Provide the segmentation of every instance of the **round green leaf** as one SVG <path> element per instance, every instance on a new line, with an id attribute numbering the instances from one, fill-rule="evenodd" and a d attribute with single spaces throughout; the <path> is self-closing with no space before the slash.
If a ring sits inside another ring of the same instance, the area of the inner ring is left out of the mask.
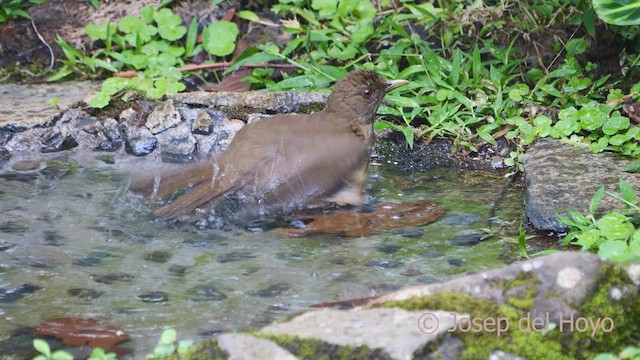
<path id="1" fill-rule="evenodd" d="M 34 339 L 33 342 L 33 347 L 39 352 L 44 355 L 48 358 L 51 354 L 50 348 L 48 344 L 45 340 L 39 339 Z"/>
<path id="2" fill-rule="evenodd" d="M 629 248 L 626 241 L 618 240 L 609 240 L 601 244 L 598 253 L 598 255 L 610 260 L 619 261 L 628 261 L 633 258 L 633 254 L 628 251 Z"/>
<path id="3" fill-rule="evenodd" d="M 628 128 L 630 124 L 629 118 L 623 116 L 618 113 L 614 113 L 608 121 L 606 121 L 602 127 L 602 131 L 607 135 L 613 135 L 620 131 L 620 130 L 624 130 Z"/>
<path id="4" fill-rule="evenodd" d="M 219 21 L 211 24 L 206 29 L 206 40 L 203 45 L 206 51 L 213 55 L 220 56 L 226 56 L 234 52 L 236 39 L 239 32 L 236 24 L 228 21 Z"/>
<path id="5" fill-rule="evenodd" d="M 109 104 L 111 97 L 112 96 L 102 91 L 96 94 L 90 101 L 90 106 L 96 108 L 103 108 Z"/>

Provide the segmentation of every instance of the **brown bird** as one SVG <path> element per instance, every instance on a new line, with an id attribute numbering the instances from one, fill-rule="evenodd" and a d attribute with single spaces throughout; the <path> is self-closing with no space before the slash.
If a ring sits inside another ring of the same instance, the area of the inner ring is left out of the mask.
<path id="1" fill-rule="evenodd" d="M 154 217 L 175 218 L 208 202 L 234 192 L 241 200 L 256 204 L 262 210 L 291 210 L 320 201 L 332 202 L 341 205 L 359 205 L 362 201 L 364 184 L 366 180 L 373 139 L 373 125 L 377 110 L 387 92 L 409 82 L 404 80 L 386 81 L 374 72 L 356 70 L 335 85 L 324 110 L 310 115 L 279 115 L 248 124 L 237 133 L 226 150 L 213 159 L 182 167 L 177 171 L 151 178 L 133 179 L 131 189 L 145 191 L 162 196 L 189 185 L 194 186 L 187 193 L 154 212 Z"/>

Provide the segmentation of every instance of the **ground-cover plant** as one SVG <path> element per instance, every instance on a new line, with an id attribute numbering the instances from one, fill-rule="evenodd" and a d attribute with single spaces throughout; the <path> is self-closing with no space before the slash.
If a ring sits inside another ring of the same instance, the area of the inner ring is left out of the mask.
<path id="1" fill-rule="evenodd" d="M 48 0 L 0 0 L 0 24 L 12 19 L 19 17 L 30 19 L 32 18 L 27 11 L 29 7 L 35 5 L 44 3 Z"/>
<path id="2" fill-rule="evenodd" d="M 563 241 L 563 245 L 574 245 L 579 246 L 584 250 L 596 251 L 599 255 L 611 260 L 625 262 L 634 262 L 640 260 L 640 202 L 634 191 L 628 183 L 621 179 L 619 183 L 619 194 L 608 192 L 602 187 L 597 191 L 591 201 L 588 214 L 584 215 L 576 211 L 568 211 L 568 217 L 559 216 L 560 222 L 569 227 L 570 231 Z M 608 213 L 598 218 L 595 216 L 597 208 L 605 195 L 613 198 L 625 204 L 627 211 L 623 212 L 614 212 Z"/>
<path id="3" fill-rule="evenodd" d="M 192 347 L 194 341 L 187 339 L 178 341 L 175 329 L 170 328 L 163 331 L 157 345 L 154 349 L 153 353 L 148 355 L 146 359 L 163 358 L 176 354 L 181 355 L 186 353 L 188 349 Z M 34 348 L 40 353 L 33 360 L 73 360 L 73 356 L 68 352 L 61 350 L 51 351 L 49 344 L 45 340 L 39 339 L 34 339 L 33 344 Z M 116 360 L 117 356 L 115 353 L 106 351 L 100 348 L 94 348 L 88 360 Z"/>
<path id="4" fill-rule="evenodd" d="M 153 99 L 157 99 L 165 95 L 179 92 L 185 89 L 179 67 L 185 65 L 185 59 L 193 56 L 203 49 L 213 56 L 225 56 L 233 52 L 238 31 L 235 23 L 220 21 L 210 25 L 203 30 L 203 44 L 196 44 L 198 29 L 196 19 L 192 21 L 188 29 L 182 25 L 182 19 L 167 8 L 156 9 L 145 5 L 138 16 L 132 15 L 127 16 L 114 23 L 106 21 L 101 24 L 88 24 L 85 28 L 86 34 L 104 47 L 98 46 L 91 56 L 84 54 L 59 37 L 57 41 L 64 51 L 66 59 L 62 60 L 63 66 L 48 80 L 53 81 L 65 78 L 75 73 L 86 75 L 96 73 L 101 76 L 125 70 L 136 70 L 132 77 L 110 77 L 105 80 L 101 90 L 90 102 L 91 106 L 101 108 L 109 104 L 111 98 L 128 90 L 138 91 Z"/>
<path id="5" fill-rule="evenodd" d="M 283 30 L 293 35 L 289 43 L 281 47 L 270 43 L 250 47 L 237 57 L 226 73 L 232 72 L 247 64 L 286 62 L 293 66 L 293 70 L 276 73 L 273 67 L 256 68 L 245 80 L 255 87 L 271 90 L 322 89 L 337 81 L 354 68 L 374 70 L 388 79 L 400 78 L 412 81 L 409 85 L 387 96 L 388 106 L 380 107 L 380 114 L 388 116 L 374 125 L 377 130 L 390 128 L 402 132 L 411 147 L 417 138 L 427 142 L 436 137 L 450 137 L 457 144 L 475 152 L 484 143 L 495 145 L 498 139 L 505 139 L 513 146 L 504 164 L 520 167 L 524 149 L 538 138 L 548 136 L 587 146 L 594 151 L 615 151 L 630 155 L 640 154 L 640 130 L 620 111 L 623 103 L 637 100 L 640 87 L 622 90 L 607 76 L 597 78 L 592 75 L 598 65 L 582 60 L 595 34 L 595 12 L 589 1 L 582 0 L 554 3 L 532 0 L 517 3 L 501 2 L 493 6 L 461 1 L 439 1 L 437 6 L 431 3 L 342 0 L 281 0 L 270 9 L 282 17 Z M 139 16 L 127 16 L 117 23 L 89 24 L 85 32 L 103 46 L 87 56 L 58 39 L 67 57 L 54 80 L 76 73 L 100 72 L 102 76 L 131 68 L 139 73 L 133 78 L 111 77 L 104 82 L 102 90 L 90 103 L 95 107 L 105 107 L 112 98 L 128 89 L 139 90 L 152 99 L 183 90 L 182 73 L 178 70 L 189 58 L 203 49 L 213 56 L 224 57 L 233 52 L 239 32 L 235 23 L 221 21 L 208 25 L 202 32 L 202 44 L 196 44 L 198 29 L 195 19 L 187 29 L 170 10 L 145 7 Z M 520 39 L 531 34 L 517 33 L 506 42 L 497 35 L 515 29 L 536 32 L 559 22 L 585 28 L 585 36 L 556 39 L 552 46 L 557 55 L 553 63 L 531 68 L 531 58 L 523 58 Z M 256 13 L 241 10 L 237 15 L 244 20 L 265 23 Z M 640 57 L 628 53 L 625 58 L 633 68 Z"/>

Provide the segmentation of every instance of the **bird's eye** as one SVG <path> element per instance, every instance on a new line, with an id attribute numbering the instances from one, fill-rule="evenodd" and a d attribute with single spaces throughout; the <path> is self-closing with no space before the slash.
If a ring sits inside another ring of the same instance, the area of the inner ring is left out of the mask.
<path id="1" fill-rule="evenodd" d="M 372 91 L 369 89 L 365 89 L 363 93 L 364 97 L 366 98 L 370 98 L 372 95 Z"/>

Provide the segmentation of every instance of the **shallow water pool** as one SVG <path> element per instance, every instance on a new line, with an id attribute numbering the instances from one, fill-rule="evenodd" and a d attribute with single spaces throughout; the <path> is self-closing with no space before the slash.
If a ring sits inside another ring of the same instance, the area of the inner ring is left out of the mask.
<path id="1" fill-rule="evenodd" d="M 40 162 L 37 170 L 17 172 L 7 164 L 0 175 L 0 339 L 0 352 L 19 351 L 10 336 L 19 328 L 35 326 L 52 317 L 92 318 L 124 330 L 132 339 L 122 346 L 135 349 L 134 355 L 143 355 L 152 351 L 163 329 L 174 327 L 180 339 L 198 340 L 226 331 L 252 330 L 310 308 L 314 304 L 379 295 L 405 286 L 444 280 L 457 274 L 495 268 L 516 259 L 514 247 L 496 236 L 480 241 L 488 228 L 505 235 L 518 228 L 523 206 L 520 191 L 509 187 L 508 180 L 496 174 L 450 169 L 438 169 L 412 174 L 400 173 L 393 164 L 372 165 L 367 190 L 371 202 L 399 202 L 427 199 L 444 207 L 447 213 L 439 220 L 426 226 L 398 230 L 368 237 L 344 238 L 331 235 L 316 235 L 303 238 L 287 238 L 272 230 L 256 233 L 236 228 L 226 231 L 174 225 L 148 219 L 150 208 L 126 190 L 127 175 L 100 161 L 59 158 Z"/>

